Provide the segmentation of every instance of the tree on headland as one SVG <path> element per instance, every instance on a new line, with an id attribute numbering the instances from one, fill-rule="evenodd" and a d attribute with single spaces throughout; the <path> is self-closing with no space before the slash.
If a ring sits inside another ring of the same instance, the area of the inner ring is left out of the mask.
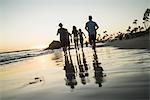
<path id="1" fill-rule="evenodd" d="M 133 23 L 133 25 L 134 23 L 136 28 L 137 26 L 137 21 L 139 20 L 135 19 Z"/>
<path id="2" fill-rule="evenodd" d="M 130 25 L 126 31 L 129 33 L 130 33 L 131 29 L 131 27 Z"/>
<path id="3" fill-rule="evenodd" d="M 135 19 L 133 22 L 133 24 L 135 24 L 134 28 L 132 29 L 131 33 L 136 33 L 138 31 L 137 22 L 139 20 Z"/>
<path id="4" fill-rule="evenodd" d="M 107 31 L 102 32 L 105 33 L 107 33 Z"/>
<path id="5" fill-rule="evenodd" d="M 145 22 L 146 21 L 143 22 L 145 29 L 147 29 Z"/>
<path id="6" fill-rule="evenodd" d="M 99 34 L 98 33 L 97 41 L 100 41 L 101 39 L 101 35 Z"/>
<path id="7" fill-rule="evenodd" d="M 138 30 L 141 32 L 144 28 L 145 27 L 142 27 Z"/>
<path id="8" fill-rule="evenodd" d="M 149 24 L 150 21 L 149 20 L 150 9 L 148 7 L 145 13 L 144 12 L 143 20 L 144 22 L 143 23 L 146 29 L 148 29 L 150 27 Z"/>

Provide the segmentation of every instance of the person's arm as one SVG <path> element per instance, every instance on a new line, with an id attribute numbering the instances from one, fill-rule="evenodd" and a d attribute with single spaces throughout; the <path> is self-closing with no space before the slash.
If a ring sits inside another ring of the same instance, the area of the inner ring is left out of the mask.
<path id="1" fill-rule="evenodd" d="M 88 31 L 87 23 L 86 22 L 85 29 L 86 30 Z"/>
<path id="2" fill-rule="evenodd" d="M 72 42 L 72 34 L 68 32 L 68 29 L 67 32 L 70 38 L 71 44 Z"/>
<path id="3" fill-rule="evenodd" d="M 71 34 L 73 35 L 74 34 L 72 30 Z"/>
<path id="4" fill-rule="evenodd" d="M 57 36 L 59 33 L 59 28 L 57 31 Z"/>
<path id="5" fill-rule="evenodd" d="M 99 27 L 95 21 L 96 31 Z"/>
<path id="6" fill-rule="evenodd" d="M 86 35 L 82 32 L 82 33 L 86 39 Z"/>
<path id="7" fill-rule="evenodd" d="M 72 34 L 68 32 L 68 29 L 67 32 L 71 38 Z"/>

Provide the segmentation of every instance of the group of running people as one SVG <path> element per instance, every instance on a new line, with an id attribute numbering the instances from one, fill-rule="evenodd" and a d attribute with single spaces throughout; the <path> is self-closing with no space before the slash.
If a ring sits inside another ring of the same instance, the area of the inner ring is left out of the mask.
<path id="1" fill-rule="evenodd" d="M 75 49 L 79 48 L 78 47 L 78 41 L 80 40 L 81 47 L 83 48 L 83 40 L 84 42 L 83 36 L 86 38 L 85 34 L 83 33 L 81 29 L 77 30 L 76 26 L 73 26 L 72 33 L 71 35 L 66 28 L 63 28 L 63 24 L 61 23 L 60 22 L 59 27 L 60 27 L 57 32 L 57 35 L 60 34 L 60 37 L 61 47 L 62 45 L 64 52 L 66 48 L 67 49 L 68 46 L 70 49 L 70 38 L 68 38 L 72 36 L 72 34 L 73 34 L 75 46 Z M 91 46 L 92 44 L 92 48 L 93 47 L 97 46 L 95 44 L 96 36 L 97 32 L 96 31 L 99 27 L 96 22 L 92 21 L 92 16 L 89 16 L 89 21 L 86 23 L 85 28 L 87 30 L 89 38 L 89 42 Z"/>

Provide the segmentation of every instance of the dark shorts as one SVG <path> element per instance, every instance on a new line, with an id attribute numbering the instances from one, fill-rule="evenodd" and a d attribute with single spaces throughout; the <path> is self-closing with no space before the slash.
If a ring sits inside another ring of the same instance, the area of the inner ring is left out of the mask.
<path id="1" fill-rule="evenodd" d="M 61 41 L 61 46 L 64 47 L 70 46 L 70 41 L 68 39 L 59 40 Z"/>
<path id="2" fill-rule="evenodd" d="M 90 45 L 93 41 L 95 44 L 96 36 L 96 35 L 89 35 L 89 39 Z"/>

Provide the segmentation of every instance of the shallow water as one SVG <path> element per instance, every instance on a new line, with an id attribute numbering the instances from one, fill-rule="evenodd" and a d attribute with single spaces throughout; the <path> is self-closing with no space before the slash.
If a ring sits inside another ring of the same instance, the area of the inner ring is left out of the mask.
<path id="1" fill-rule="evenodd" d="M 74 72 L 75 76 L 76 84 L 74 84 L 74 89 L 71 89 L 71 85 L 67 85 L 67 79 L 66 74 L 64 69 L 65 61 L 64 53 L 60 50 L 56 50 L 51 54 L 41 56 L 30 59 L 20 62 L 13 63 L 1 66 L 0 71 L 0 75 L 1 99 L 4 100 L 63 100 L 95 100 L 147 100 L 148 96 L 149 78 L 150 66 L 150 55 L 148 50 L 130 49 L 119 49 L 111 47 L 102 47 L 96 48 L 96 53 L 89 47 L 84 47 L 82 53 L 81 49 L 77 51 L 77 54 L 80 55 L 80 61 L 81 59 L 80 65 L 84 65 L 83 62 L 83 54 L 84 52 L 86 62 L 89 69 L 83 72 L 85 77 L 80 77 L 81 72 L 79 71 L 77 59 L 76 50 L 74 49 L 70 50 L 72 60 L 72 64 L 78 69 Z M 94 71 L 93 62 L 97 61 L 102 64 L 99 64 L 103 69 L 102 73 L 98 73 L 100 72 L 95 70 Z M 97 58 L 93 59 L 97 54 Z M 85 75 L 86 72 L 89 75 Z"/>

